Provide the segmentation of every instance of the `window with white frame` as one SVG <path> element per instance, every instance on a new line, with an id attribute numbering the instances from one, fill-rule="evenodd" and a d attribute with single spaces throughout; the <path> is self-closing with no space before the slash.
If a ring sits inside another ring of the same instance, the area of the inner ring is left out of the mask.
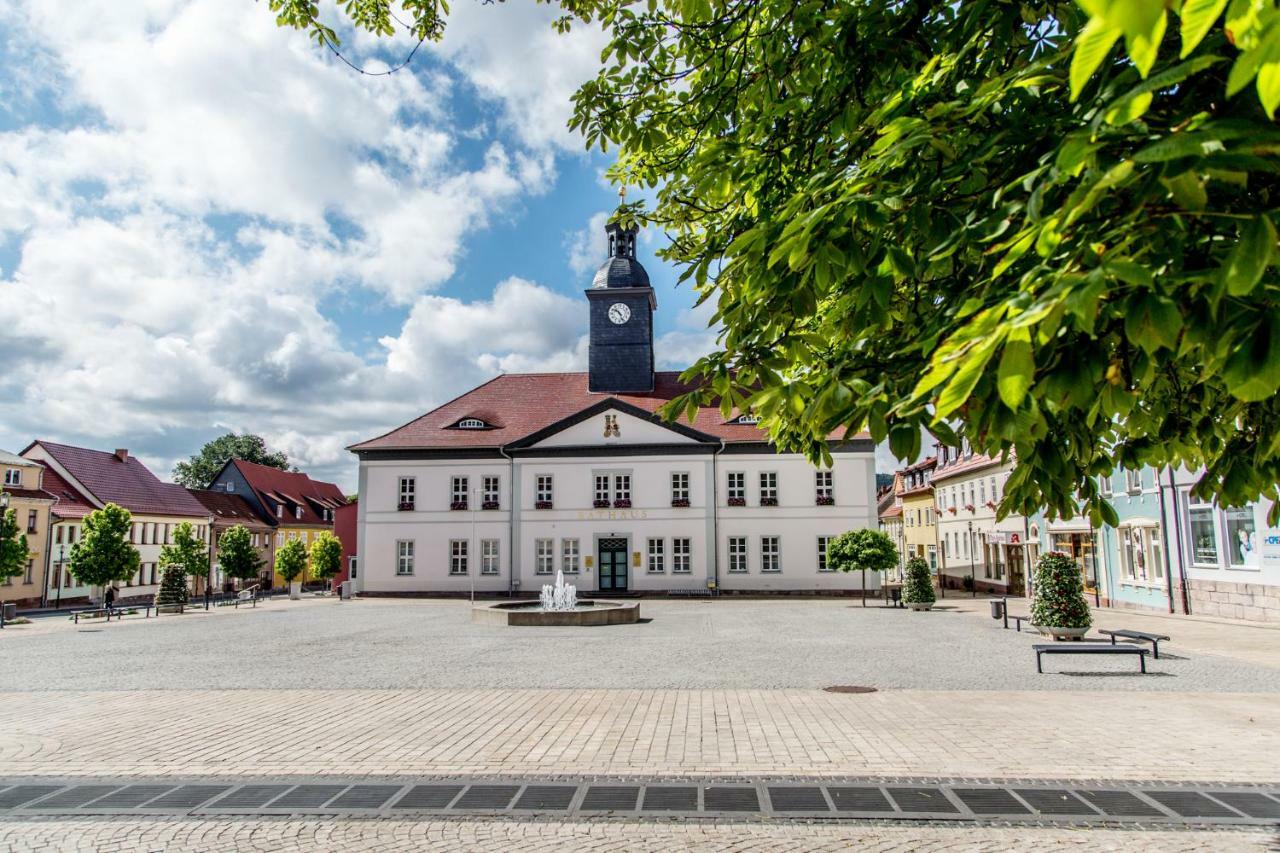
<path id="1" fill-rule="evenodd" d="M 547 474 L 541 474 L 536 477 L 535 501 L 540 505 L 548 506 L 553 503 L 553 475 Z"/>
<path id="2" fill-rule="evenodd" d="M 461 429 L 484 429 L 486 425 L 484 421 L 476 418 L 465 418 L 458 422 L 458 427 Z"/>
<path id="3" fill-rule="evenodd" d="M 817 536 L 817 570 L 820 572 L 828 572 L 832 570 L 829 566 L 827 561 L 828 547 L 831 537 L 827 536 Z"/>
<path id="4" fill-rule="evenodd" d="M 833 485 L 833 472 L 829 470 L 820 470 L 815 472 L 815 485 L 816 499 L 819 504 L 827 504 L 832 503 L 834 498 Z"/>
<path id="5" fill-rule="evenodd" d="M 295 518 L 300 520 L 303 516 L 303 509 L 301 505 L 297 505 L 295 508 Z"/>
<path id="6" fill-rule="evenodd" d="M 731 505 L 735 502 L 745 505 L 745 472 L 728 472 L 727 477 L 727 498 Z"/>
<path id="7" fill-rule="evenodd" d="M 691 538 L 676 537 L 672 539 L 672 573 L 691 573 Z"/>
<path id="8" fill-rule="evenodd" d="M 777 490 L 777 476 L 776 472 L 760 472 L 759 479 L 759 492 L 760 502 L 762 506 L 769 505 L 776 505 L 778 497 Z"/>
<path id="9" fill-rule="evenodd" d="M 399 477 L 398 484 L 398 505 L 401 510 L 411 510 L 415 508 L 416 502 L 416 478 L 411 476 Z"/>
<path id="10" fill-rule="evenodd" d="M 983 505 L 987 502 L 986 497 L 986 486 L 985 481 L 979 481 L 979 494 L 980 504 L 978 505 Z"/>
<path id="11" fill-rule="evenodd" d="M 500 560 L 499 555 L 500 543 L 498 539 L 483 539 L 481 543 L 481 575 L 497 575 L 500 571 Z"/>
<path id="12" fill-rule="evenodd" d="M 780 544 L 778 536 L 762 536 L 760 541 L 761 549 L 761 572 L 769 573 L 780 571 Z"/>
<path id="13" fill-rule="evenodd" d="M 673 505 L 680 505 L 687 506 L 689 502 L 689 472 L 671 472 L 671 500 Z"/>
<path id="14" fill-rule="evenodd" d="M 482 480 L 482 508 L 495 508 L 499 507 L 500 478 L 497 476 L 485 475 Z"/>
<path id="15" fill-rule="evenodd" d="M 1144 581 L 1148 580 L 1143 527 L 1124 528 L 1119 527 L 1120 549 L 1125 577 L 1133 581 Z"/>
<path id="16" fill-rule="evenodd" d="M 20 487 L 22 484 L 21 469 L 17 468 L 8 468 L 5 470 L 4 483 L 7 486 Z"/>
<path id="17" fill-rule="evenodd" d="M 649 538 L 647 545 L 647 562 L 648 572 L 653 573 L 660 573 L 665 571 L 665 540 L 658 538 Z"/>
<path id="18" fill-rule="evenodd" d="M 1141 470 L 1130 470 L 1126 469 L 1125 474 L 1126 488 L 1129 493 L 1136 493 L 1140 492 L 1142 487 L 1141 480 Z"/>
<path id="19" fill-rule="evenodd" d="M 746 573 L 748 569 L 748 550 L 747 537 L 731 536 L 728 540 L 728 572 L 733 573 Z"/>
<path id="20" fill-rule="evenodd" d="M 594 478 L 595 483 L 594 492 L 595 505 L 598 507 L 608 506 L 611 502 L 610 476 L 606 474 L 597 474 Z"/>
<path id="21" fill-rule="evenodd" d="M 1226 545 L 1229 566 L 1238 569 L 1260 569 L 1261 564 L 1254 518 L 1254 510 L 1252 504 L 1244 507 L 1233 507 L 1225 509 Z"/>
<path id="22" fill-rule="evenodd" d="M 451 479 L 451 507 L 457 509 L 466 509 L 468 505 L 469 483 L 469 478 L 466 476 L 453 476 Z"/>
<path id="23" fill-rule="evenodd" d="M 401 576 L 414 575 L 414 542 L 411 540 L 397 540 L 397 565 L 396 574 Z"/>
<path id="24" fill-rule="evenodd" d="M 1098 475 L 1099 492 L 1102 496 L 1110 496 L 1112 493 L 1112 482 L 1110 474 Z"/>
<path id="25" fill-rule="evenodd" d="M 450 567 L 449 571 L 450 575 L 464 575 L 468 574 L 468 570 L 469 544 L 468 540 L 456 540 L 450 540 Z"/>
<path id="26" fill-rule="evenodd" d="M 358 575 L 358 559 L 355 555 L 348 558 L 348 566 L 349 578 L 355 580 Z"/>
<path id="27" fill-rule="evenodd" d="M 562 540 L 561 557 L 561 570 L 566 574 L 577 574 L 580 570 L 580 551 L 579 540 L 576 538 L 567 538 Z"/>
<path id="28" fill-rule="evenodd" d="M 614 505 L 616 506 L 623 502 L 629 503 L 631 498 L 631 474 L 614 474 L 614 493 L 613 497 Z"/>
<path id="29" fill-rule="evenodd" d="M 554 570 L 554 540 L 549 538 L 540 538 L 535 540 L 535 573 L 541 575 L 551 575 Z"/>
<path id="30" fill-rule="evenodd" d="M 1193 495 L 1188 494 L 1189 524 L 1193 564 L 1215 568 L 1220 564 L 1213 505 Z"/>

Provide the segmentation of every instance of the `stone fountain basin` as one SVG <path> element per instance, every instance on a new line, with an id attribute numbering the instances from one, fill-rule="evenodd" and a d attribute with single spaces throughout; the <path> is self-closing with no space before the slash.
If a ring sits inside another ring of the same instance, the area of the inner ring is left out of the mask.
<path id="1" fill-rule="evenodd" d="M 639 618 L 639 601 L 627 602 L 579 598 L 577 602 L 577 608 L 570 611 L 545 611 L 536 600 L 506 601 L 478 605 L 472 608 L 471 619 L 474 623 L 516 626 L 597 626 L 636 623 Z"/>

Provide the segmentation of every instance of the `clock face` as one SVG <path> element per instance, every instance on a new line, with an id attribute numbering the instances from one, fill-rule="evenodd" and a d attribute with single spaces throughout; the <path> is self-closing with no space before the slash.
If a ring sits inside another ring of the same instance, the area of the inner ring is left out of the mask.
<path id="1" fill-rule="evenodd" d="M 608 317 L 613 324 L 620 325 L 625 324 L 629 319 L 631 315 L 630 309 L 626 304 L 620 303 L 613 303 L 608 310 Z"/>

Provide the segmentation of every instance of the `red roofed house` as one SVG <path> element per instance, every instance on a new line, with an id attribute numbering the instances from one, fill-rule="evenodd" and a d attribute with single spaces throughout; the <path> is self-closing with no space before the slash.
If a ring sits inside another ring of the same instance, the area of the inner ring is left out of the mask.
<path id="1" fill-rule="evenodd" d="M 209 487 L 211 491 L 218 491 L 243 497 L 261 517 L 274 526 L 275 534 L 273 546 L 277 548 L 287 541 L 299 538 L 308 548 L 321 531 L 333 531 L 336 510 L 348 503 L 345 496 L 336 484 L 314 480 L 304 473 L 287 471 L 233 458 L 227 462 Z M 273 585 L 283 585 L 283 579 L 275 575 Z M 306 573 L 301 580 L 308 581 Z"/>
<path id="2" fill-rule="evenodd" d="M 368 594 L 507 592 L 535 593 L 560 570 L 584 593 L 721 589 L 725 591 L 858 591 L 861 575 L 828 572 L 825 562 L 826 541 L 845 530 L 876 525 L 873 443 L 865 437 L 832 442 L 833 467 L 816 469 L 801 455 L 778 452 L 750 413 L 722 414 L 717 406 L 698 409 L 693 421 L 664 422 L 656 413 L 659 407 L 690 389 L 673 373 L 654 371 L 652 315 L 657 303 L 646 272 L 635 258 L 635 231 L 610 224 L 610 256 L 586 293 L 591 323 L 588 372 L 502 375 L 405 425 L 350 448 L 360 459 L 358 591 Z"/>
<path id="3" fill-rule="evenodd" d="M 221 491 L 194 489 L 188 489 L 191 495 L 209 511 L 212 519 L 212 544 L 210 548 L 210 570 L 213 590 L 221 589 L 228 579 L 217 569 L 218 550 L 222 534 L 232 527 L 243 526 L 249 532 L 251 545 L 255 548 L 262 562 L 259 572 L 259 583 L 264 587 L 270 587 L 274 557 L 274 526 L 261 516 L 254 507 L 244 496 Z M 202 583 L 196 582 L 194 592 L 202 595 L 204 587 Z"/>
<path id="4" fill-rule="evenodd" d="M 12 602 L 21 607 L 37 606 L 41 603 L 46 571 L 49 540 L 50 510 L 56 499 L 42 487 L 43 468 L 37 463 L 4 451 L 0 451 L 0 473 L 4 474 L 0 487 L 0 512 L 13 511 L 18 528 L 25 533 L 28 552 L 24 573 L 18 576 L 0 579 L 0 602 Z"/>
<path id="5" fill-rule="evenodd" d="M 139 550 L 141 562 L 140 571 L 120 589 L 121 600 L 154 596 L 159 584 L 159 549 L 171 542 L 173 530 L 181 522 L 191 522 L 200 537 L 207 537 L 210 518 L 208 511 L 181 486 L 161 481 L 136 458 L 122 448 L 113 453 L 37 440 L 21 452 L 23 457 L 42 463 L 46 469 L 45 489 L 59 498 L 53 509 L 55 523 L 49 576 L 56 581 L 75 541 L 84 515 L 109 503 L 115 503 L 130 511 L 134 518 L 129 541 Z M 100 591 L 72 585 L 75 581 L 64 575 L 59 585 L 51 583 L 53 603 L 99 595 Z"/>
<path id="6" fill-rule="evenodd" d="M 334 589 L 346 580 L 358 578 L 358 502 L 353 501 L 337 510 L 335 516 L 335 534 L 342 543 L 342 558 L 340 571 L 334 579 Z"/>

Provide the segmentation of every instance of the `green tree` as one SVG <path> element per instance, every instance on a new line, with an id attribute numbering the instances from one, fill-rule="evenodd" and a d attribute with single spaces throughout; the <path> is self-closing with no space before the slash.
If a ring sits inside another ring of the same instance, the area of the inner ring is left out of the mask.
<path id="1" fill-rule="evenodd" d="M 312 542 L 310 548 L 310 559 L 312 576 L 321 580 L 330 581 L 338 574 L 341 564 L 342 544 L 338 537 L 327 531 L 322 531 Z"/>
<path id="2" fill-rule="evenodd" d="M 153 600 L 156 606 L 173 605 L 185 605 L 189 602 L 188 579 L 188 574 L 180 564 L 163 564 L 160 586 Z"/>
<path id="3" fill-rule="evenodd" d="M 1081 567 L 1069 556 L 1060 552 L 1050 552 L 1041 556 L 1036 567 L 1034 577 L 1034 596 L 1030 612 L 1032 624 L 1041 627 L 1068 628 L 1088 628 L 1092 623 L 1091 613 L 1084 593 Z"/>
<path id="4" fill-rule="evenodd" d="M 224 575 L 242 581 L 257 580 L 264 561 L 252 544 L 250 532 L 242 525 L 236 525 L 224 531 L 218 541 L 217 560 L 220 568 Z"/>
<path id="5" fill-rule="evenodd" d="M 917 556 L 908 560 L 905 569 L 906 580 L 903 591 L 903 599 L 904 603 L 932 604 L 937 600 L 933 588 L 931 572 L 928 565 L 924 559 Z"/>
<path id="6" fill-rule="evenodd" d="M 860 529 L 846 532 L 836 537 L 828 543 L 827 556 L 828 567 L 836 571 L 847 572 L 857 570 L 861 572 L 863 593 L 862 604 L 866 606 L 866 571 L 887 571 L 898 563 L 898 552 L 891 538 L 881 531 L 870 529 Z"/>
<path id="7" fill-rule="evenodd" d="M 303 575 L 307 564 L 307 550 L 301 540 L 291 539 L 278 548 L 276 553 L 275 570 L 287 583 L 291 583 Z"/>
<path id="8" fill-rule="evenodd" d="M 27 536 L 20 526 L 14 509 L 6 509 L 0 516 L 0 581 L 23 575 L 29 556 Z"/>
<path id="9" fill-rule="evenodd" d="M 286 453 L 269 451 L 262 437 L 252 434 L 242 434 L 228 433 L 206 443 L 199 452 L 193 455 L 187 460 L 176 464 L 173 473 L 174 481 L 188 488 L 207 489 L 229 459 L 238 459 L 284 470 L 291 470 Z"/>
<path id="10" fill-rule="evenodd" d="M 140 555 L 128 540 L 133 517 L 129 511 L 113 503 L 108 503 L 103 507 L 88 514 L 84 519 L 82 537 L 71 549 L 68 571 L 79 584 L 103 587 L 113 583 L 127 581 L 139 572 Z"/>
<path id="11" fill-rule="evenodd" d="M 196 535 L 194 526 L 188 522 L 182 522 L 174 528 L 171 543 L 161 548 L 159 562 L 166 566 L 178 566 L 188 577 L 209 577 L 209 555 L 207 546 Z"/>

